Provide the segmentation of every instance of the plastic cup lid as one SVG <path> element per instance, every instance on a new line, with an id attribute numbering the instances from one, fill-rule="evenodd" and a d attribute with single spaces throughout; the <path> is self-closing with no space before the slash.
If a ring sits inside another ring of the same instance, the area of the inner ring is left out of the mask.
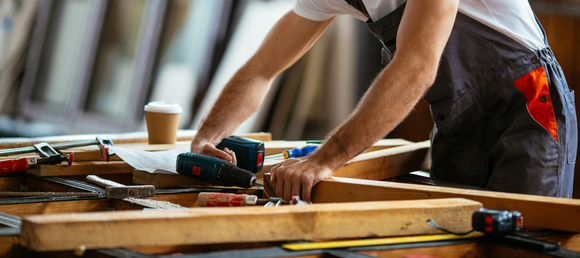
<path id="1" fill-rule="evenodd" d="M 174 102 L 156 101 L 152 101 L 154 102 L 150 102 L 144 107 L 144 111 L 150 112 L 165 113 L 182 113 L 182 108 L 178 103 Z"/>

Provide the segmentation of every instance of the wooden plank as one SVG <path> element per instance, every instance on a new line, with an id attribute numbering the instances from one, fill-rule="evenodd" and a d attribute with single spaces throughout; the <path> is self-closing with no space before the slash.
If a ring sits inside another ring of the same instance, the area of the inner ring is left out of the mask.
<path id="1" fill-rule="evenodd" d="M 65 150 L 62 150 L 63 154 L 67 155 L 70 151 L 74 151 L 74 161 L 104 161 L 101 150 L 96 146 L 86 146 L 82 147 L 78 147 Z M 153 151 L 161 151 L 190 146 L 190 141 L 181 141 L 174 144 L 158 144 L 136 143 L 116 144 L 116 146 L 134 150 Z M 285 150 L 294 148 L 306 145 L 306 141 L 265 141 L 265 154 L 269 155 L 281 153 Z M 380 150 L 403 145 L 410 144 L 411 142 L 401 139 L 381 139 L 365 152 Z M 9 156 L 0 156 L 0 160 L 19 158 L 23 156 L 39 156 L 32 153 Z M 110 157 L 110 161 L 122 161 L 117 155 Z"/>
<path id="2" fill-rule="evenodd" d="M 145 171 L 137 170 L 133 170 L 133 183 L 136 184 L 152 185 L 156 188 L 182 187 L 206 187 L 210 185 L 210 184 L 196 179 L 179 174 L 164 174 L 152 173 Z"/>
<path id="3" fill-rule="evenodd" d="M 215 186 L 208 183 L 189 177 L 179 174 L 166 174 L 150 173 L 145 171 L 137 170 L 133 170 L 133 184 L 141 184 L 152 185 L 156 188 L 186 187 L 216 188 L 225 189 L 239 190 L 243 190 L 247 188 L 235 187 Z M 261 180 L 263 176 L 263 173 L 257 173 L 256 175 L 259 180 Z M 254 190 L 261 189 L 261 187 L 254 187 L 252 188 L 248 188 Z"/>
<path id="4" fill-rule="evenodd" d="M 94 212 L 116 210 L 139 210 L 144 207 L 120 200 L 114 199 L 106 199 L 101 199 L 77 200 L 28 203 L 18 204 L 8 204 L 0 205 L 0 212 L 2 212 L 17 216 L 48 214 Z M 166 201 L 186 207 L 199 207 L 197 200 L 199 193 L 196 192 L 192 193 L 166 194 L 159 194 L 153 197 L 146 198 L 161 201 Z M 261 195 L 261 189 L 242 189 L 238 188 L 224 191 L 237 194 L 246 194 Z"/>
<path id="5" fill-rule="evenodd" d="M 359 155 L 351 160 L 337 171 L 333 173 L 333 176 L 364 179 L 381 180 L 419 170 L 429 170 L 428 163 L 428 153 L 430 145 L 429 141 L 422 141 L 424 142 L 415 143 L 364 153 Z M 264 173 L 268 173 L 273 166 L 285 160 L 282 157 L 276 159 L 266 160 L 263 170 Z"/>
<path id="6" fill-rule="evenodd" d="M 95 144 L 90 146 L 77 147 L 73 148 L 60 150 L 64 155 L 69 154 L 72 150 L 74 153 L 74 162 L 85 161 L 104 161 L 101 150 Z M 176 144 L 155 144 L 139 143 L 117 144 L 116 146 L 134 150 L 155 151 L 159 151 L 168 150 L 181 147 L 190 146 L 190 141 L 184 141 L 182 142 L 176 142 Z M 26 156 L 33 156 L 40 157 L 32 152 L 28 154 L 23 154 L 7 156 L 0 156 L 0 160 L 12 159 L 21 157 Z M 109 158 L 110 161 L 121 161 L 120 157 L 114 155 Z"/>
<path id="7" fill-rule="evenodd" d="M 194 209 L 151 212 L 114 212 L 49 215 L 24 217 L 20 239 L 20 244 L 37 251 L 73 250 L 83 244 L 87 249 L 114 247 L 150 245 L 171 245 L 295 240 L 302 239 L 307 240 L 426 234 L 442 233 L 424 222 L 428 219 L 433 219 L 442 226 L 454 231 L 467 231 L 471 229 L 471 214 L 481 207 L 480 203 L 462 199 L 438 199 L 432 200 L 328 204 L 318 204 L 302 206 L 287 206 L 265 209 L 261 207 L 223 208 L 200 208 Z"/>
<path id="8" fill-rule="evenodd" d="M 264 142 L 265 146 L 265 151 L 266 151 L 265 155 L 269 155 L 281 153 L 286 150 L 294 148 L 303 146 L 307 144 L 307 141 L 267 141 L 269 142 Z M 374 145 L 365 151 L 366 152 L 380 150 L 388 148 L 411 144 L 412 142 L 402 139 L 382 139 L 373 144 Z"/>
<path id="9" fill-rule="evenodd" d="M 380 149 L 376 151 L 363 153 L 352 160 L 335 173 L 336 176 L 369 179 L 384 179 L 422 169 L 428 169 L 424 164 L 429 148 L 429 141 L 404 145 L 398 145 L 409 142 L 395 139 L 391 140 L 380 141 L 374 149 Z M 133 177 L 133 183 L 138 184 L 148 184 L 153 185 L 157 188 L 184 187 L 204 186 L 210 185 L 201 181 L 178 174 L 161 174 L 135 170 Z M 272 167 L 285 160 L 282 156 L 278 158 L 266 159 L 262 171 L 256 174 L 256 178 L 262 178 L 264 174 L 269 172 Z M 276 141 L 264 143 L 277 150 L 282 151 L 287 149 L 295 142 Z M 287 146 L 283 148 L 280 146 Z"/>
<path id="10" fill-rule="evenodd" d="M 486 208 L 512 210 L 517 210 L 523 214 L 526 227 L 551 229 L 576 232 L 580 232 L 580 200 L 521 194 L 487 191 L 471 190 L 411 184 L 334 177 L 320 182 L 313 188 L 313 203 L 353 202 L 375 201 L 386 200 L 409 200 L 443 198 L 463 198 L 481 202 Z M 265 181 L 268 185 L 270 175 L 265 175 Z M 269 187 L 275 189 L 271 184 Z"/>
<path id="11" fill-rule="evenodd" d="M 332 175 L 342 177 L 377 180 L 381 180 L 419 170 L 428 170 L 429 168 L 424 166 L 430 145 L 429 141 L 424 141 L 418 143 L 410 144 L 392 148 L 371 152 L 361 154 L 350 161 Z"/>
<path id="12" fill-rule="evenodd" d="M 77 200 L 65 201 L 43 202 L 16 204 L 10 204 L 0 205 L 0 212 L 2 212 L 17 216 L 48 214 L 74 213 L 85 212 L 94 212 L 107 211 L 112 209 L 119 210 L 139 210 L 144 208 L 138 205 L 134 205 L 120 200 L 110 199 L 91 199 L 89 200 Z"/>
<path id="13" fill-rule="evenodd" d="M 106 136 L 104 135 L 65 135 L 61 136 L 38 137 L 34 138 L 0 138 L 0 149 L 17 148 L 31 146 L 38 143 L 47 142 L 50 144 L 66 142 L 90 140 L 95 139 L 96 136 Z M 106 134 L 115 144 L 136 143 L 148 143 L 147 132 L 133 132 L 135 133 L 117 134 Z M 241 136 L 254 139 L 261 141 L 271 141 L 272 139 L 271 134 L 267 132 L 256 132 L 258 133 L 237 134 Z M 184 141 L 191 141 L 196 133 L 196 130 L 179 130 L 177 133 L 177 142 Z"/>
<path id="14" fill-rule="evenodd" d="M 87 161 L 83 162 L 75 162 L 70 166 L 65 164 L 40 166 L 34 169 L 25 172 L 38 176 L 62 176 L 85 175 L 92 175 L 111 174 L 132 173 L 134 169 L 130 165 L 123 161 L 112 161 L 108 162 L 102 161 Z"/>

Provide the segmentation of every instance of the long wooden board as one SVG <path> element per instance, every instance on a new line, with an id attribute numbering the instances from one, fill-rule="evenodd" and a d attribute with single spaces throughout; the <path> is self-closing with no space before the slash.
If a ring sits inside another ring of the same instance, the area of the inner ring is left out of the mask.
<path id="1" fill-rule="evenodd" d="M 112 161 L 108 162 L 102 161 L 88 161 L 84 162 L 75 162 L 70 166 L 65 164 L 53 165 L 43 165 L 31 170 L 25 172 L 38 176 L 62 176 L 85 175 L 92 175 L 111 174 L 132 173 L 134 169 L 130 165 L 123 161 Z"/>
<path id="2" fill-rule="evenodd" d="M 433 200 L 374 202 L 334 204 L 317 204 L 302 206 L 284 206 L 273 208 L 253 207 L 231 208 L 201 208 L 185 210 L 146 212 L 113 212 L 28 216 L 23 218 L 20 240 L 20 244 L 37 251 L 73 250 L 81 245 L 89 249 L 128 246 L 222 243 L 292 240 L 304 239 L 308 240 L 427 234 L 436 234 L 441 232 L 427 224 L 426 220 L 433 219 L 442 226 L 454 231 L 467 231 L 471 229 L 471 214 L 481 207 L 480 203 L 462 199 L 438 199 Z"/>
<path id="3" fill-rule="evenodd" d="M 421 169 L 428 170 L 428 165 L 425 163 L 430 145 L 428 141 L 387 148 L 384 146 L 389 146 L 388 141 L 384 140 L 375 147 L 376 151 L 366 152 L 356 157 L 349 162 L 334 174 L 337 176 L 356 178 L 380 180 L 404 174 Z M 206 183 L 178 174 L 159 174 L 136 170 L 133 175 L 133 182 L 136 184 L 148 184 L 153 185 L 157 188 L 192 186 L 207 185 Z M 284 160 L 283 158 L 265 159 L 263 170 L 255 175 L 261 179 L 264 173 L 268 173 L 272 167 Z M 398 140 L 394 140 L 393 143 L 405 143 Z"/>
<path id="4" fill-rule="evenodd" d="M 140 210 L 144 207 L 120 200 L 112 199 L 91 199 L 87 200 L 76 200 L 64 201 L 42 202 L 15 204 L 10 204 L 0 205 L 0 212 L 2 212 L 17 216 L 22 216 L 35 214 L 39 215 L 42 214 L 56 214 L 67 213 L 90 212 L 99 212 L 112 209 L 119 210 Z"/>
<path id="5" fill-rule="evenodd" d="M 133 133 L 97 135 L 74 135 L 52 136 L 46 137 L 24 138 L 0 138 L 0 149 L 13 148 L 17 148 L 31 146 L 38 143 L 47 142 L 50 144 L 66 142 L 92 140 L 97 136 L 108 136 L 115 144 L 136 143 L 148 143 L 147 132 L 135 132 Z M 267 132 L 260 132 L 256 133 L 238 134 L 241 136 L 261 141 L 271 141 L 272 139 L 271 134 Z M 196 130 L 178 130 L 176 142 L 185 141 L 191 141 L 196 134 Z"/>
<path id="6" fill-rule="evenodd" d="M 350 161 L 332 175 L 342 177 L 376 180 L 381 180 L 419 170 L 427 170 L 430 168 L 425 165 L 428 159 L 427 155 L 430 147 L 429 141 L 415 143 L 361 154 Z"/>
<path id="7" fill-rule="evenodd" d="M 134 150 L 155 151 L 160 151 L 173 149 L 183 147 L 190 146 L 191 142 L 189 141 L 180 141 L 173 144 L 158 144 L 134 143 L 116 144 L 116 146 Z M 91 146 L 78 147 L 65 150 L 62 150 L 63 154 L 67 155 L 70 151 L 74 151 L 74 161 L 104 161 L 101 151 L 98 147 L 93 145 Z M 264 141 L 265 149 L 265 155 L 269 155 L 281 153 L 285 150 L 294 148 L 306 145 L 306 141 Z M 365 152 L 374 151 L 394 147 L 410 144 L 413 142 L 400 139 L 381 139 Z M 35 153 L 10 156 L 0 156 L 0 160 L 8 159 L 12 159 L 24 156 L 34 156 Z M 121 160 L 117 155 L 109 157 L 111 161 L 119 161 Z"/>
<path id="8" fill-rule="evenodd" d="M 192 178 L 179 174 L 164 174 L 150 173 L 146 171 L 134 170 L 133 173 L 133 184 L 141 184 L 152 185 L 156 188 L 188 187 L 205 187 L 210 188 L 231 189 L 238 190 L 245 189 L 247 188 L 236 187 L 214 186 L 208 183 Z M 256 174 L 257 178 L 261 180 L 263 176 L 263 173 Z M 261 189 L 261 187 L 254 187 L 248 189 Z"/>
<path id="9" fill-rule="evenodd" d="M 565 231 L 580 232 L 580 200 L 511 193 L 462 189 L 390 182 L 335 177 L 319 182 L 313 189 L 313 203 L 357 202 L 389 200 L 407 200 L 449 198 L 463 198 L 481 202 L 485 208 L 511 210 L 518 210 L 524 217 L 524 225 L 528 227 L 561 230 Z M 265 182 L 267 186 L 265 190 L 270 189 L 269 194 L 276 190 L 269 182 L 269 175 L 265 175 Z"/>
<path id="10" fill-rule="evenodd" d="M 150 151 L 154 151 L 167 150 L 190 145 L 190 142 L 195 132 L 190 130 L 180 130 L 181 135 L 178 135 L 176 144 L 155 144 L 151 145 L 147 143 L 147 134 L 142 132 L 129 134 L 131 136 L 119 135 L 111 135 L 110 137 L 115 144 L 125 148 Z M 97 135 L 82 135 L 78 136 L 58 136 L 31 138 L 0 138 L 0 149 L 28 147 L 41 142 L 47 142 L 51 144 L 76 141 L 93 140 Z M 68 154 L 71 150 L 75 152 L 75 161 L 103 161 L 101 150 L 95 145 L 90 146 L 78 147 L 65 150 L 61 150 L 64 154 Z M 271 133 L 249 133 L 247 134 L 240 134 L 240 136 L 266 142 L 271 140 Z M 0 156 L 0 160 L 8 159 L 12 159 L 24 156 L 35 156 L 34 152 L 22 154 L 11 156 Z M 394 144 L 401 143 L 405 140 L 392 140 L 387 144 Z M 116 156 L 112 156 L 109 160 L 116 161 L 122 160 Z"/>
<path id="11" fill-rule="evenodd" d="M 285 141 L 278 140 L 274 141 L 264 142 L 265 146 L 265 151 L 266 151 L 265 155 L 269 155 L 281 153 L 286 150 L 294 148 L 303 146 L 307 144 L 307 141 Z M 374 144 L 370 148 L 366 150 L 366 152 L 375 151 L 395 147 L 405 145 L 413 143 L 403 139 L 381 139 Z"/>

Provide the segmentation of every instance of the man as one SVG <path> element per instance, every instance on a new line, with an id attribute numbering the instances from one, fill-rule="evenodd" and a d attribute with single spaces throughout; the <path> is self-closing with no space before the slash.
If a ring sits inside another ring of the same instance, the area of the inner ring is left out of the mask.
<path id="1" fill-rule="evenodd" d="M 215 144 L 232 133 L 239 124 L 257 110 L 275 76 L 292 64 L 305 53 L 327 27 L 335 15 L 348 14 L 367 22 L 368 27 L 383 44 L 382 57 L 386 66 L 377 77 L 348 119 L 328 136 L 326 141 L 313 155 L 300 159 L 290 159 L 272 169 L 272 183 L 276 184 L 277 194 L 287 200 L 298 195 L 309 202 L 312 187 L 318 182 L 330 176 L 349 160 L 359 154 L 399 124 L 422 96 L 430 105 L 435 124 L 432 134 L 432 177 L 439 179 L 488 188 L 492 190 L 564 197 L 571 198 L 577 139 L 576 119 L 573 92 L 569 91 L 562 72 L 547 44 L 544 34 L 527 1 L 515 0 L 298 0 L 294 8 L 278 21 L 253 57 L 230 80 L 200 126 L 191 148 L 192 152 L 224 157 L 228 161 L 233 160 L 233 155 L 216 149 Z"/>

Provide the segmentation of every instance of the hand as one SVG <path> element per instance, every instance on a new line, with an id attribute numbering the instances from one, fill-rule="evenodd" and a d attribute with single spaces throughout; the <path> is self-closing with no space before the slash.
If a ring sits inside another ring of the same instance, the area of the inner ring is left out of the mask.
<path id="1" fill-rule="evenodd" d="M 311 201 L 311 193 L 312 187 L 322 180 L 331 176 L 333 171 L 328 165 L 323 164 L 319 164 L 313 160 L 311 156 L 303 159 L 299 159 L 291 158 L 277 165 L 270 170 L 271 176 L 270 183 L 276 183 L 276 195 L 287 201 L 291 200 L 293 196 L 300 196 L 302 200 L 309 202 Z"/>
<path id="2" fill-rule="evenodd" d="M 207 142 L 199 142 L 194 138 L 191 144 L 191 152 L 213 157 L 216 157 L 231 163 L 235 165 L 237 164 L 237 160 L 234 152 L 226 148 L 222 150 L 217 149 L 214 144 Z"/>

